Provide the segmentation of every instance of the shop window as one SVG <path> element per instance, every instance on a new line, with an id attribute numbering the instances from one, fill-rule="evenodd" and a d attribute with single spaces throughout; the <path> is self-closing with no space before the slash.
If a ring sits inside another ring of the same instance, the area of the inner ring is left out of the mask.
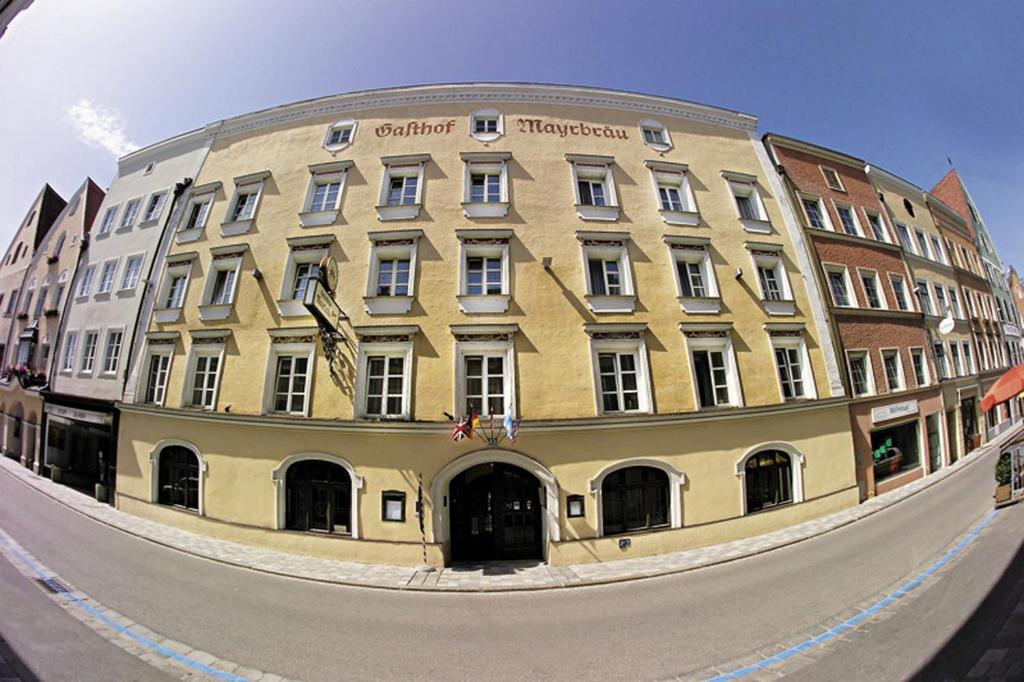
<path id="1" fill-rule="evenodd" d="M 285 525 L 288 529 L 349 535 L 351 531 L 352 482 L 348 471 L 340 465 L 320 460 L 304 460 L 292 464 L 286 472 L 285 495 Z"/>
<path id="2" fill-rule="evenodd" d="M 670 508 L 669 476 L 663 471 L 654 467 L 636 466 L 617 470 L 607 475 L 601 484 L 603 525 L 604 536 L 669 527 Z"/>
<path id="3" fill-rule="evenodd" d="M 776 450 L 767 450 L 755 454 L 748 458 L 744 467 L 744 476 L 746 512 L 751 513 L 775 507 L 793 502 L 793 463 L 789 454 Z"/>
<path id="4" fill-rule="evenodd" d="M 918 421 L 886 429 L 879 430 L 871 433 L 871 442 L 874 476 L 876 484 L 883 480 L 920 466 L 920 450 Z"/>
<path id="5" fill-rule="evenodd" d="M 199 512 L 200 466 L 197 455 L 187 448 L 179 446 L 170 446 L 163 449 L 159 454 L 158 481 L 158 503 Z"/>

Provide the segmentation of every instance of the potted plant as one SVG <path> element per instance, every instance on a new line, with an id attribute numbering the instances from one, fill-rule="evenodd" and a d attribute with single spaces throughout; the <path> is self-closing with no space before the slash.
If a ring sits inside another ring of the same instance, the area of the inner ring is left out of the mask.
<path id="1" fill-rule="evenodd" d="M 1011 456 L 1009 452 L 1004 452 L 1000 454 L 995 466 L 995 473 L 996 487 L 995 502 L 997 506 L 1010 500 L 1011 492 Z"/>
<path id="2" fill-rule="evenodd" d="M 891 438 L 887 438 L 882 444 L 872 452 L 874 471 L 876 479 L 896 474 L 900 471 L 902 463 L 902 452 L 898 447 L 894 446 Z"/>
<path id="3" fill-rule="evenodd" d="M 52 317 L 58 315 L 58 309 L 54 307 L 49 307 L 44 310 L 44 317 Z"/>

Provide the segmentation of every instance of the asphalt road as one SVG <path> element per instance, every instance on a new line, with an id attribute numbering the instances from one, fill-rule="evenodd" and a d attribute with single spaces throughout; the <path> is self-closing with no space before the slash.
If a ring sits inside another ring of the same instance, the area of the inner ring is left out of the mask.
<path id="1" fill-rule="evenodd" d="M 0 472 L 0 526 L 49 567 L 95 599 L 163 635 L 249 667 L 303 680 L 406 678 L 459 679 L 657 679 L 700 671 L 784 642 L 906 581 L 932 562 L 950 542 L 977 524 L 992 508 L 992 454 L 955 475 L 883 512 L 818 538 L 741 561 L 679 575 L 607 586 L 515 594 L 432 594 L 391 592 L 309 583 L 221 565 L 148 543 L 84 518 Z M 1012 509 L 1002 512 L 956 562 L 884 620 L 812 655 L 794 674 L 805 679 L 905 679 L 941 653 L 1000 578 L 1024 537 L 1024 514 Z M 41 679 L 160 679 L 162 674 L 119 650 L 65 614 L 37 588 L 0 559 L 0 634 Z"/>

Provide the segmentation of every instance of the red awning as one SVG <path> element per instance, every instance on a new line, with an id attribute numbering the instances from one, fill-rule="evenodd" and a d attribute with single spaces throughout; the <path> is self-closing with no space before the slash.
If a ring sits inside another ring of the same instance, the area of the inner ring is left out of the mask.
<path id="1" fill-rule="evenodd" d="M 981 409 L 986 412 L 998 404 L 1011 399 L 1024 392 L 1024 363 L 1013 367 L 1001 376 L 984 396 L 981 402 Z"/>

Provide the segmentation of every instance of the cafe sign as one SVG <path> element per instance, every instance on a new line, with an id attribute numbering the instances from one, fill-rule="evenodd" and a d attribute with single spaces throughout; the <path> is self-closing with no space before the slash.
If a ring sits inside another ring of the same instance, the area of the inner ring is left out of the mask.
<path id="1" fill-rule="evenodd" d="M 332 296 L 319 280 L 312 280 L 312 287 L 308 287 L 303 301 L 304 305 L 317 320 L 321 324 L 333 332 L 339 333 L 342 321 L 347 320 L 347 316 L 339 307 Z"/>
<path id="2" fill-rule="evenodd" d="M 908 401 L 873 408 L 871 412 L 872 419 L 872 423 L 877 423 L 890 420 L 901 417 L 918 414 L 919 409 L 917 400 L 910 400 Z"/>

